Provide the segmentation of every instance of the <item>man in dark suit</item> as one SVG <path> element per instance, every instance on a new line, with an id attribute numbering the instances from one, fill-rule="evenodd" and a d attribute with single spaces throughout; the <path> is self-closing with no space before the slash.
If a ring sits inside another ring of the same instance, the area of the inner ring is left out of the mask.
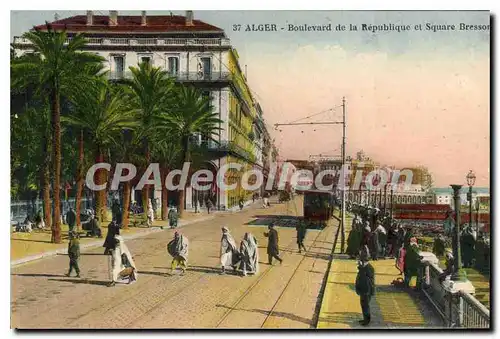
<path id="1" fill-rule="evenodd" d="M 359 321 L 361 325 L 366 326 L 370 323 L 371 319 L 370 308 L 369 304 L 372 297 L 375 293 L 375 274 L 373 266 L 369 262 L 369 255 L 368 251 L 365 246 L 360 253 L 360 259 L 358 267 L 358 273 L 356 278 L 355 287 L 356 292 L 360 298 L 360 302 L 363 315 L 363 320 Z"/>
<path id="2" fill-rule="evenodd" d="M 269 265 L 272 265 L 272 260 L 273 258 L 277 259 L 280 263 L 280 265 L 283 261 L 283 259 L 279 257 L 279 244 L 278 246 L 279 241 L 278 232 L 274 229 L 274 225 L 271 223 L 268 227 L 270 231 L 263 234 L 267 237 L 268 237 L 268 244 L 267 248 L 268 260 Z"/>

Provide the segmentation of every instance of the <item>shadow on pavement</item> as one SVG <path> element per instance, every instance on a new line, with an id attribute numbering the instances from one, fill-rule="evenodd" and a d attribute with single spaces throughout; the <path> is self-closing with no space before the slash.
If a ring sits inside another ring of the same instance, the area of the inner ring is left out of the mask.
<path id="1" fill-rule="evenodd" d="M 310 319 L 304 318 L 291 313 L 285 312 L 272 312 L 271 316 L 284 318 L 304 323 L 313 326 L 313 321 Z M 241 311 L 246 312 L 259 313 L 267 316 L 270 312 L 269 310 L 255 309 L 247 309 L 235 308 L 224 305 L 218 304 L 217 303 L 216 307 L 220 307 L 228 309 L 232 311 Z"/>
<path id="2" fill-rule="evenodd" d="M 326 260 L 330 260 L 330 254 L 318 253 L 313 253 L 315 252 L 309 253 L 311 252 L 306 252 L 305 255 L 305 257 L 313 258 L 318 259 Z"/>
<path id="3" fill-rule="evenodd" d="M 52 243 L 51 241 L 43 240 L 24 239 L 11 239 L 11 241 L 22 241 L 29 242 L 46 243 L 50 243 L 48 244 Z"/>
<path id="4" fill-rule="evenodd" d="M 189 266 L 187 269 L 187 271 L 191 271 L 195 272 L 206 273 L 220 274 L 222 268 L 218 267 L 196 266 Z M 237 271 L 236 273 L 231 269 L 226 269 L 226 275 L 237 275 Z"/>
<path id="5" fill-rule="evenodd" d="M 29 273 L 31 274 L 10 274 L 13 276 L 30 277 L 65 277 L 65 275 L 61 274 L 62 275 L 52 274 L 38 274 L 32 273 L 34 274 Z"/>
<path id="6" fill-rule="evenodd" d="M 169 277 L 172 275 L 169 273 L 162 272 L 144 271 L 137 271 L 138 274 L 152 275 L 165 277 Z"/>
<path id="7" fill-rule="evenodd" d="M 49 281 L 66 282 L 77 284 L 82 284 L 95 285 L 106 286 L 111 282 L 109 281 L 89 280 L 85 278 L 79 278 L 81 279 L 75 278 L 77 279 L 48 279 Z"/>

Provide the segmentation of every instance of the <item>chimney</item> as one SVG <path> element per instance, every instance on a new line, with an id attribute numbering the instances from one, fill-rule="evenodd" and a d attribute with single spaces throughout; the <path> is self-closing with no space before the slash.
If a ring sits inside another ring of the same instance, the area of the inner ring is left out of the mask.
<path id="1" fill-rule="evenodd" d="M 87 11 L 87 25 L 93 25 L 93 11 Z"/>
<path id="2" fill-rule="evenodd" d="M 142 26 L 146 26 L 147 24 L 147 20 L 146 11 L 142 11 L 141 14 L 141 24 Z"/>
<path id="3" fill-rule="evenodd" d="M 114 26 L 118 25 L 118 11 L 109 11 L 109 24 L 110 26 Z"/>
<path id="4" fill-rule="evenodd" d="M 186 26 L 191 26 L 195 25 L 193 23 L 193 11 L 186 11 Z"/>

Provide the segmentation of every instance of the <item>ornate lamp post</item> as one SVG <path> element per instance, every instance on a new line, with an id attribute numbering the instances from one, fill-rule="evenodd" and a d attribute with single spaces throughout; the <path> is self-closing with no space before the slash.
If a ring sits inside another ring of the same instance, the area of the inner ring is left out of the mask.
<path id="1" fill-rule="evenodd" d="M 462 185 L 451 185 L 453 192 L 454 203 L 455 221 L 454 229 L 452 233 L 452 238 L 453 254 L 455 262 L 455 271 L 452 276 L 452 281 L 462 280 L 464 278 L 461 273 L 462 263 L 461 257 L 460 240 L 460 208 L 461 204 L 460 199 L 460 190 L 462 187 Z"/>
<path id="2" fill-rule="evenodd" d="M 473 217 L 472 219 L 473 214 L 472 201 L 472 187 L 473 187 L 475 183 L 476 177 L 473 171 L 471 170 L 470 170 L 466 177 L 467 183 L 469 187 L 468 202 L 469 200 L 469 227 L 472 227 L 472 223 Z"/>
<path id="3" fill-rule="evenodd" d="M 480 204 L 478 197 L 476 200 L 476 232 L 476 238 L 479 234 L 479 222 Z"/>

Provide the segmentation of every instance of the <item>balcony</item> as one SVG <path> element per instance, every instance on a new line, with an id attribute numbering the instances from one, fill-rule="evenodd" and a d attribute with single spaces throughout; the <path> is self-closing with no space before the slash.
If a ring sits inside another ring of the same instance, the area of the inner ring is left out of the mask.
<path id="1" fill-rule="evenodd" d="M 232 153 L 247 160 L 251 162 L 255 162 L 255 156 L 250 152 L 233 142 L 229 141 L 221 141 L 220 143 L 214 140 L 201 141 L 197 140 L 192 140 L 192 143 L 199 146 L 204 147 L 211 151 L 227 153 Z"/>
<path id="2" fill-rule="evenodd" d="M 169 72 L 169 76 L 174 78 L 178 82 L 227 82 L 231 80 L 232 76 L 230 72 L 213 72 L 209 73 L 197 72 L 179 72 L 174 74 Z M 132 78 L 132 74 L 130 70 L 118 72 L 108 72 L 108 80 L 115 80 L 128 79 Z"/>
<path id="3" fill-rule="evenodd" d="M 108 47 L 113 46 L 204 46 L 224 46 L 228 47 L 231 46 L 229 39 L 225 38 L 105 38 L 89 37 L 87 40 L 87 46 L 104 46 Z M 16 36 L 13 41 L 13 45 L 28 46 L 32 45 L 29 40 L 22 37 Z M 68 38 L 65 43 L 68 43 L 72 38 Z"/>

